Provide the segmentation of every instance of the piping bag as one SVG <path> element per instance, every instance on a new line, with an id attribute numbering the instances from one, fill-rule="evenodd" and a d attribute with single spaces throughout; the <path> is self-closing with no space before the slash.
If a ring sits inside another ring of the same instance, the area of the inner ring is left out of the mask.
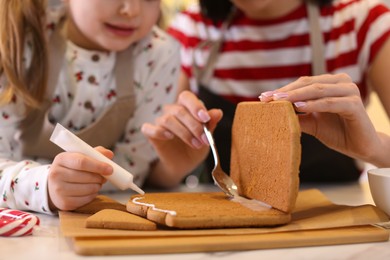
<path id="1" fill-rule="evenodd" d="M 103 176 L 119 189 L 124 190 L 129 188 L 143 195 L 145 192 L 136 185 L 133 181 L 133 175 L 129 172 L 120 166 L 97 151 L 93 148 L 60 124 L 58 122 L 49 140 L 64 150 L 68 152 L 76 152 L 81 153 L 103 162 L 110 164 L 113 168 L 113 174 L 108 176 Z"/>

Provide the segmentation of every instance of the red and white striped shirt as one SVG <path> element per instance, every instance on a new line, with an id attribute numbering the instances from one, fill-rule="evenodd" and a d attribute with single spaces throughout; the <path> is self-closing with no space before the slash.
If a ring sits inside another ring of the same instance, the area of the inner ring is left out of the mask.
<path id="1" fill-rule="evenodd" d="M 220 53 L 214 67 L 214 73 L 209 84 L 209 90 L 235 103 L 247 100 L 257 100 L 258 95 L 262 92 L 276 89 L 289 83 L 302 76 L 311 75 L 312 50 L 310 44 L 309 25 L 306 7 L 304 3 L 296 9 L 282 17 L 271 20 L 256 20 L 250 19 L 241 14 L 233 20 L 231 25 L 223 34 L 224 41 Z M 390 35 L 390 12 L 384 3 L 379 0 L 335 0 L 330 6 L 322 7 L 320 11 L 320 23 L 325 43 L 325 53 L 327 72 L 332 74 L 344 72 L 350 75 L 353 80 L 359 87 L 364 99 L 369 92 L 366 80 L 366 75 L 370 65 Z M 191 88 L 196 91 L 191 69 L 194 49 L 199 43 L 207 39 L 217 40 L 221 34 L 221 23 L 215 24 L 209 19 L 201 17 L 199 5 L 193 5 L 187 10 L 177 15 L 168 31 L 182 43 L 181 56 L 182 68 L 191 80 Z M 203 66 L 209 54 L 207 50 L 197 50 L 195 54 L 196 62 L 199 66 Z"/>

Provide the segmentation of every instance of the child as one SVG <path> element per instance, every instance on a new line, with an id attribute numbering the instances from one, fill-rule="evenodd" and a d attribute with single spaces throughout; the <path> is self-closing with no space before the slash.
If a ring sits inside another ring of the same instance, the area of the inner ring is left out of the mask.
<path id="1" fill-rule="evenodd" d="M 0 122 L 0 207 L 5 207 L 49 213 L 53 213 L 57 210 L 72 210 L 89 202 L 95 197 L 105 181 L 104 176 L 112 174 L 111 166 L 78 153 L 64 152 L 48 141 L 54 125 L 58 122 L 95 146 L 103 145 L 113 151 L 100 147 L 96 149 L 119 164 L 133 174 L 136 185 L 142 185 L 145 181 L 164 187 L 170 187 L 180 182 L 185 173 L 172 171 L 164 165 L 176 159 L 165 157 L 165 163 L 158 159 L 159 150 L 154 151 L 140 130 L 143 123 L 152 121 L 160 114 L 164 104 L 173 102 L 176 95 L 179 66 L 178 45 L 154 25 L 159 17 L 160 0 L 64 0 L 64 6 L 56 10 L 46 10 L 46 1 L 30 0 L 0 0 L 0 89 L 1 93 Z"/>
<path id="2" fill-rule="evenodd" d="M 249 100 L 256 100 L 260 93 L 275 90 L 303 76 L 310 75 L 347 73 L 358 86 L 364 102 L 367 99 L 370 89 L 376 90 L 390 115 L 389 74 L 385 72 L 390 53 L 390 44 L 388 40 L 390 33 L 390 12 L 384 4 L 377 0 L 337 0 L 333 1 L 273 0 L 258 1 L 254 0 L 224 0 L 212 1 L 200 0 L 200 6 L 193 6 L 178 16 L 173 22 L 169 31 L 182 43 L 182 71 L 180 88 L 194 91 L 208 108 L 213 107 L 223 108 L 224 116 L 217 129 L 215 136 L 225 170 L 229 172 L 230 146 L 230 129 L 235 107 L 238 102 Z M 301 181 L 349 181 L 358 179 L 362 170 L 353 159 L 328 148 L 309 135 L 303 135 L 302 140 L 303 151 L 300 172 Z M 211 45 L 202 47 L 199 46 L 211 40 Z M 209 158 L 209 168 L 212 167 L 212 158 Z M 219 41 L 220 47 L 215 47 Z"/>

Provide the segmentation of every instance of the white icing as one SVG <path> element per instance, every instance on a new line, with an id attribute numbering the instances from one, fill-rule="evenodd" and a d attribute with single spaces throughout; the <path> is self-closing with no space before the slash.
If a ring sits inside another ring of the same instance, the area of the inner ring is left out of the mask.
<path id="1" fill-rule="evenodd" d="M 244 197 L 237 195 L 239 196 L 233 196 L 235 197 L 231 198 L 231 201 L 236 202 L 242 205 L 243 206 L 255 211 L 264 211 L 268 210 L 272 208 L 273 207 L 261 201 L 253 199 L 248 199 Z"/>
<path id="2" fill-rule="evenodd" d="M 173 216 L 175 216 L 177 215 L 176 211 L 160 209 L 155 207 L 155 205 L 153 204 L 146 203 L 140 202 L 137 200 L 144 199 L 144 197 L 137 197 L 132 199 L 132 202 L 137 205 L 146 206 L 150 208 L 155 211 L 161 212 L 169 214 Z"/>

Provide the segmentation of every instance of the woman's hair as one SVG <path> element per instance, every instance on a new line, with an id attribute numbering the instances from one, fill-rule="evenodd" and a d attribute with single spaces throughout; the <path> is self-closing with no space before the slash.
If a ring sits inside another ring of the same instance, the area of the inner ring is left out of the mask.
<path id="1" fill-rule="evenodd" d="M 234 5 L 233 4 L 230 0 L 199 0 L 201 8 L 202 13 L 204 16 L 209 18 L 216 22 L 219 21 L 225 20 L 229 15 Z M 314 3 L 320 6 L 326 5 L 331 3 L 334 0 L 303 0 L 307 2 L 309 1 Z"/>
<path id="2" fill-rule="evenodd" d="M 43 99 L 46 90 L 48 69 L 46 38 L 44 30 L 44 24 L 46 0 L 0 0 L 0 75 L 5 75 L 7 79 L 7 85 L 3 87 L 0 97 L 0 106 L 9 103 L 14 97 L 21 98 L 28 107 L 37 107 Z M 24 59 L 27 42 L 31 45 L 31 63 L 27 65 Z"/>

